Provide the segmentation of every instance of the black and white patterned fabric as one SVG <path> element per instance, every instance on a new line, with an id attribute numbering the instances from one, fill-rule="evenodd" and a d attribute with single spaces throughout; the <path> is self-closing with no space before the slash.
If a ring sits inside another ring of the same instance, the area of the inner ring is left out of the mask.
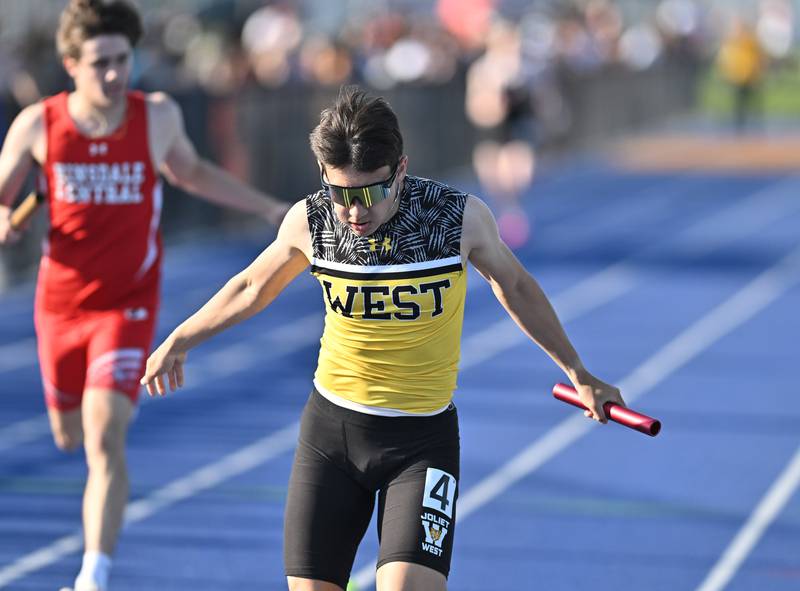
<path id="1" fill-rule="evenodd" d="M 322 190 L 305 198 L 314 258 L 319 260 L 365 266 L 410 264 L 447 258 L 460 255 L 460 244 L 464 209 L 468 195 L 442 183 L 418 177 L 407 176 L 404 180 L 398 213 L 369 236 L 359 237 L 335 217 L 328 191 Z M 386 239 L 391 241 L 392 249 L 375 248 Z"/>

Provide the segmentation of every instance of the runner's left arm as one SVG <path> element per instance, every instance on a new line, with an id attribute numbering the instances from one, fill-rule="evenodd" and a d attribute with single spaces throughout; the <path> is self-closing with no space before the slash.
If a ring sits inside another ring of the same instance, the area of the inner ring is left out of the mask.
<path id="1" fill-rule="evenodd" d="M 465 245 L 466 257 L 489 283 L 495 295 L 517 325 L 549 355 L 565 373 L 575 387 L 584 403 L 590 410 L 587 415 L 602 422 L 608 421 L 602 407 L 605 402 L 610 401 L 625 405 L 618 389 L 600 380 L 587 371 L 566 334 L 550 302 L 539 285 L 500 238 L 495 219 L 487 206 L 477 198 L 470 196 L 465 210 L 462 241 Z"/>
<path id="2" fill-rule="evenodd" d="M 20 232 L 13 229 L 11 223 L 12 205 L 23 186 L 26 178 L 35 163 L 33 155 L 33 147 L 37 137 L 42 134 L 43 124 L 43 109 L 40 102 L 26 108 L 15 118 L 7 133 L 0 151 L 0 245 L 15 243 L 20 237 Z"/>
<path id="3" fill-rule="evenodd" d="M 258 215 L 277 226 L 286 214 L 291 205 L 271 196 L 252 188 L 215 164 L 199 156 L 186 133 L 180 108 L 172 99 L 162 93 L 157 93 L 150 98 L 153 104 L 152 113 L 159 118 L 161 133 L 168 133 L 171 141 L 166 150 L 161 171 L 170 182 L 189 192 L 215 204 Z"/>

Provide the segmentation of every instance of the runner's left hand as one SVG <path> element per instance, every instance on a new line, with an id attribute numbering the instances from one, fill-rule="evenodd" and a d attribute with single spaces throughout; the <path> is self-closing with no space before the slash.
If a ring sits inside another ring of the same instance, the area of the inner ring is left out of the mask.
<path id="1" fill-rule="evenodd" d="M 584 411 L 585 416 L 604 424 L 607 423 L 608 419 L 603 408 L 605 402 L 611 402 L 622 406 L 626 406 L 619 389 L 600 380 L 587 372 L 573 380 L 573 384 L 581 400 L 589 410 Z"/>
<path id="2" fill-rule="evenodd" d="M 144 375 L 139 382 L 145 386 L 150 397 L 158 394 L 162 396 L 167 393 L 164 377 L 166 374 L 170 390 L 174 391 L 184 385 L 184 375 L 183 366 L 187 356 L 186 352 L 178 351 L 172 341 L 168 338 L 148 358 Z"/>

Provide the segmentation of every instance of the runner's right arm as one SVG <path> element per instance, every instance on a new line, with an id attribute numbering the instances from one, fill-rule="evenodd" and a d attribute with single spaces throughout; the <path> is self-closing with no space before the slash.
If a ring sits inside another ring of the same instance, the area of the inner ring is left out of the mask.
<path id="1" fill-rule="evenodd" d="M 36 141 L 43 131 L 42 113 L 43 109 L 42 104 L 38 103 L 26 108 L 15 118 L 6 136 L 0 155 L 0 245 L 13 243 L 19 239 L 20 233 L 11 228 L 10 218 L 13 204 L 24 184 L 28 174 L 35 162 L 33 154 Z"/>
<path id="2" fill-rule="evenodd" d="M 233 325 L 254 315 L 270 304 L 284 288 L 308 266 L 310 255 L 310 236 L 306 214 L 305 201 L 300 201 L 289 210 L 278 232 L 276 239 L 245 269 L 235 276 L 198 311 L 177 327 L 157 349 L 148 358 L 145 374 L 141 380 L 150 395 L 167 393 L 164 378 L 166 374 L 171 391 L 183 385 L 183 365 L 187 352 L 195 346 Z"/>

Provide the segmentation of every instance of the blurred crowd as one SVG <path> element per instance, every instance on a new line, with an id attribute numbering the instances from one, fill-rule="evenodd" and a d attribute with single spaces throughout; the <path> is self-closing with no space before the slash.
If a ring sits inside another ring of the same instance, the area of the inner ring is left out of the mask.
<path id="1" fill-rule="evenodd" d="M 609 72 L 646 72 L 667 63 L 710 64 L 722 54 L 722 74 L 751 72 L 745 84 L 737 85 L 738 112 L 746 114 L 757 80 L 768 60 L 788 56 L 794 42 L 793 0 L 169 0 L 133 0 L 143 15 L 146 33 L 136 52 L 133 86 L 146 90 L 161 89 L 184 97 L 194 92 L 213 98 L 236 97 L 245 89 L 287 90 L 295 88 L 333 89 L 345 83 L 359 83 L 383 93 L 401 87 L 455 85 L 462 88 L 464 111 L 476 132 L 473 165 L 487 191 L 497 200 L 512 200 L 531 181 L 535 167 L 534 148 L 556 145 L 575 129 L 575 95 L 587 87 L 573 80 L 602 78 Z M 57 58 L 53 39 L 59 13 L 67 0 L 0 0 L 0 99 L 0 132 L 18 108 L 68 87 L 69 82 Z M 211 132 L 225 151 L 214 156 L 237 174 L 248 176 L 246 160 L 233 130 L 236 109 L 221 109 L 207 120 L 217 122 Z M 759 54 L 746 66 L 748 46 Z M 737 43 L 728 45 L 733 31 L 737 32 Z"/>
<path id="2" fill-rule="evenodd" d="M 496 77 L 537 78 L 556 66 L 586 72 L 617 64 L 634 69 L 646 69 L 672 53 L 701 59 L 716 52 L 733 8 L 747 7 L 768 50 L 776 54 L 787 51 L 793 35 L 790 0 L 754 0 L 750 2 L 698 0 L 337 0 L 174 0 L 170 2 L 136 0 L 144 15 L 147 33 L 137 53 L 135 86 L 170 90 L 198 86 L 212 94 L 231 94 L 251 83 L 269 88 L 303 84 L 333 86 L 355 81 L 380 90 L 403 84 L 445 84 L 482 57 L 501 68 Z M 22 104 L 63 88 L 65 80 L 55 57 L 53 33 L 63 1 L 53 0 L 4 1 L 0 27 L 0 84 Z"/>
<path id="3" fill-rule="evenodd" d="M 414 117 L 402 117 L 410 148 L 414 150 L 417 174 L 432 174 L 468 163 L 470 156 L 484 195 L 496 205 L 502 234 L 511 246 L 525 243 L 533 222 L 522 217 L 518 200 L 533 178 L 541 152 L 568 149 L 582 139 L 603 136 L 691 107 L 699 66 L 714 66 L 735 91 L 737 125 L 743 128 L 755 109 L 761 77 L 771 64 L 789 58 L 795 45 L 794 8 L 798 0 L 172 0 L 131 0 L 142 12 L 146 33 L 137 49 L 132 84 L 140 90 L 167 90 L 182 101 L 188 129 L 199 149 L 238 176 L 279 195 L 304 194 L 308 153 L 301 130 L 317 115 L 320 103 L 315 97 L 329 96 L 340 84 L 358 83 L 397 99 L 398 113 L 412 111 Z M 66 0 L 0 0 L 0 138 L 19 108 L 70 86 L 56 53 L 53 35 Z M 184 208 L 180 199 L 169 199 L 170 207 L 183 209 L 175 219 L 188 226 L 216 215 L 193 204 Z M 18 250 L 15 264 L 26 265 Z"/>

